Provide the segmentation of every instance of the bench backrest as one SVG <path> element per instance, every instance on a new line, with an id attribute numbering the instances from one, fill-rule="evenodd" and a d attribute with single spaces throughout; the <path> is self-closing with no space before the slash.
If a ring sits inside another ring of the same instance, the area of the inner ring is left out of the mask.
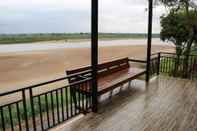
<path id="1" fill-rule="evenodd" d="M 129 68 L 129 59 L 127 58 L 122 58 L 124 59 L 119 59 L 112 61 L 99 64 L 98 65 L 98 78 L 101 77 L 103 77 L 114 73 L 118 71 L 125 70 L 123 69 Z M 79 69 L 67 70 L 66 73 L 68 75 L 78 74 L 82 73 L 81 77 L 75 77 L 74 79 L 74 77 L 70 79 L 69 80 L 70 83 L 75 81 L 83 79 L 83 75 L 85 79 L 86 76 L 90 76 L 90 73 L 85 73 L 83 72 L 87 72 L 92 69 L 91 68 L 90 66 L 86 66 L 88 67 L 77 68 Z"/>

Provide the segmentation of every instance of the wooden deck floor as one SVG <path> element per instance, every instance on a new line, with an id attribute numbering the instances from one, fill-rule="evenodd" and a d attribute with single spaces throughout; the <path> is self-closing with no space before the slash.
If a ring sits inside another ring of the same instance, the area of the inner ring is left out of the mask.
<path id="1" fill-rule="evenodd" d="M 145 83 L 141 81 L 136 81 L 132 83 L 132 86 L 129 91 L 128 88 L 124 90 L 112 97 L 112 99 L 106 99 L 99 105 L 99 109 L 98 113 L 91 113 L 70 124 L 65 124 L 59 128 L 53 130 L 72 131 L 197 131 L 197 82 L 193 82 L 186 80 L 178 79 L 170 77 L 163 76 L 159 76 L 159 77 L 151 81 L 149 85 L 145 85 Z"/>

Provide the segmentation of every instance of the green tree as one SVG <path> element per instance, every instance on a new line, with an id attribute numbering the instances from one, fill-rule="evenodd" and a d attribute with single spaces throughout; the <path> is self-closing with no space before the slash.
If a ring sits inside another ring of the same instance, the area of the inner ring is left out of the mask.
<path id="1" fill-rule="evenodd" d="M 191 0 L 160 0 L 160 2 L 164 4 L 168 10 L 168 13 L 162 16 L 161 19 L 161 27 L 162 27 L 160 35 L 162 40 L 165 41 L 169 41 L 173 42 L 176 47 L 176 52 L 178 56 L 175 63 L 176 67 L 175 68 L 175 72 L 177 72 L 180 60 L 180 55 L 185 55 L 183 67 L 184 71 L 184 77 L 187 77 L 188 68 L 189 64 L 189 56 L 191 52 L 192 47 L 196 46 L 197 44 L 197 7 L 195 1 Z"/>

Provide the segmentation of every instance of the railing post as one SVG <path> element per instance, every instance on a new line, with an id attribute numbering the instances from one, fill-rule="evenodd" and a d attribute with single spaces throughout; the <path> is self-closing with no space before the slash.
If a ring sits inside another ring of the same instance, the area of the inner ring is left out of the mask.
<path id="1" fill-rule="evenodd" d="M 160 73 L 160 63 L 161 53 L 159 51 L 158 56 L 158 60 L 157 65 L 158 63 L 157 68 L 157 75 L 161 74 Z"/>
<path id="2" fill-rule="evenodd" d="M 29 131 L 28 116 L 27 113 L 27 105 L 26 100 L 25 89 L 23 89 L 22 92 L 23 108 L 24 108 L 25 121 L 26 131 Z"/>
<path id="3" fill-rule="evenodd" d="M 5 131 L 5 122 L 4 118 L 3 107 L 0 107 L 1 118 L 2 124 L 1 122 L 2 126 L 3 131 Z"/>
<path id="4" fill-rule="evenodd" d="M 36 126 L 35 113 L 34 106 L 33 95 L 32 88 L 29 89 L 30 94 L 30 98 L 31 108 L 32 115 L 33 127 L 34 131 L 36 131 Z"/>

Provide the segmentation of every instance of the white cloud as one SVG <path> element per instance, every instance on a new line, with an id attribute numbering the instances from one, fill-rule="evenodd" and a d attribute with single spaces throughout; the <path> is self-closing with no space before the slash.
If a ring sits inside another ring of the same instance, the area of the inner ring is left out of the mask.
<path id="1" fill-rule="evenodd" d="M 91 0 L 4 0 L 0 2 L 0 33 L 9 33 L 44 32 L 90 32 L 90 18 Z M 99 31 L 102 32 L 147 32 L 147 13 L 145 10 L 148 5 L 147 0 L 99 0 Z M 164 11 L 163 7 L 159 7 L 154 10 L 154 24 L 153 28 L 154 32 L 160 32 L 159 21 L 159 17 Z"/>
<path id="2" fill-rule="evenodd" d="M 88 10 L 86 9 L 90 8 L 90 0 L 5 0 L 0 2 L 0 7 L 4 9 L 10 9 L 26 11 L 35 10 L 71 10 L 75 9 L 80 10 Z"/>

